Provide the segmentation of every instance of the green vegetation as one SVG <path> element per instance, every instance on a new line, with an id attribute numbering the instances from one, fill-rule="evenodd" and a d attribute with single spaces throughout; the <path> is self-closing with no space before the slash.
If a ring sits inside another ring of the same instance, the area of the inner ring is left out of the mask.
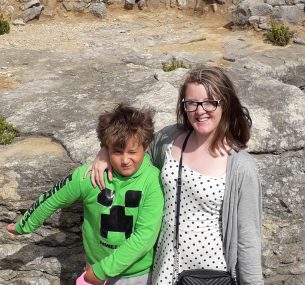
<path id="1" fill-rule="evenodd" d="M 0 115 L 0 143 L 1 145 L 6 144 L 10 144 L 13 140 L 15 137 L 19 135 L 19 131 L 14 127 L 10 124 L 6 122 L 4 118 Z"/>
<path id="2" fill-rule="evenodd" d="M 163 69 L 163 71 L 168 72 L 172 71 L 178 68 L 188 68 L 184 63 L 182 60 L 177 60 L 174 56 L 172 59 L 164 63 L 162 63 Z"/>
<path id="3" fill-rule="evenodd" d="M 6 33 L 9 33 L 10 31 L 10 27 L 9 22 L 5 20 L 2 14 L 0 14 L 0 35 L 2 35 Z"/>
<path id="4" fill-rule="evenodd" d="M 271 29 L 267 34 L 267 39 L 274 45 L 283 46 L 287 45 L 290 41 L 290 39 L 294 36 L 294 32 L 290 30 L 290 28 L 289 27 L 282 24 L 272 23 L 272 25 Z"/>

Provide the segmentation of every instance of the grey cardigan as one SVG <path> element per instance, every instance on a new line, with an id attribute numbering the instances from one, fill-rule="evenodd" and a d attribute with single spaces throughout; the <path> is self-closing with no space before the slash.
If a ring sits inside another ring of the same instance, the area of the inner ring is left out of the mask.
<path id="1" fill-rule="evenodd" d="M 261 228 L 262 212 L 262 192 L 256 165 L 254 159 L 244 150 L 232 150 L 229 155 L 226 173 L 226 182 L 224 198 L 222 209 L 222 221 L 223 247 L 228 270 L 237 278 L 239 284 L 246 285 L 259 285 L 264 284 L 262 275 L 261 258 L 261 244 L 262 232 Z M 156 134 L 149 151 L 153 162 L 160 170 L 163 166 L 165 154 L 168 144 L 172 143 L 182 131 L 177 129 L 176 125 L 172 125 L 164 128 Z"/>

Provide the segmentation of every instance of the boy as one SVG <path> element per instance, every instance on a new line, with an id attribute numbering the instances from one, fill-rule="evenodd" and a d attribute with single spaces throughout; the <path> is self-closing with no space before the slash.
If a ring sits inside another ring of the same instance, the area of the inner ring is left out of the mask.
<path id="1" fill-rule="evenodd" d="M 114 284 L 119 285 L 136 284 L 143 285 L 150 284 L 149 275 L 153 262 L 153 248 L 158 235 L 161 223 L 164 202 L 162 188 L 159 177 L 159 170 L 151 164 L 149 156 L 145 153 L 153 137 L 154 130 L 152 116 L 152 112 L 148 110 L 138 110 L 125 104 L 121 104 L 111 112 L 105 112 L 99 118 L 97 134 L 102 146 L 106 146 L 114 172 L 114 179 L 110 182 L 105 172 L 106 189 L 93 188 L 89 176 L 83 180 L 84 173 L 88 165 L 81 166 L 74 171 L 72 175 L 65 178 L 52 189 L 39 197 L 39 198 L 16 224 L 10 224 L 7 228 L 9 232 L 16 234 L 25 234 L 34 231 L 52 214 L 58 209 L 68 206 L 77 200 L 82 200 L 84 205 L 84 219 L 82 227 L 83 241 L 88 265 L 85 272 L 78 279 L 77 284 Z"/>

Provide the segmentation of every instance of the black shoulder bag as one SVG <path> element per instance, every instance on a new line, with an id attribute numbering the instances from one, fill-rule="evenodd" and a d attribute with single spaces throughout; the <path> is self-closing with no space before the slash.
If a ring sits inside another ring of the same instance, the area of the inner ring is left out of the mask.
<path id="1" fill-rule="evenodd" d="M 188 140 L 192 132 L 191 130 L 187 135 L 182 146 L 181 155 L 179 163 L 178 175 L 177 184 L 176 201 L 175 224 L 175 233 L 174 262 L 174 278 L 178 275 L 178 279 L 175 285 L 234 285 L 237 284 L 229 272 L 219 270 L 201 269 L 189 270 L 185 270 L 179 274 L 179 225 L 180 207 L 181 185 L 182 157 Z"/>

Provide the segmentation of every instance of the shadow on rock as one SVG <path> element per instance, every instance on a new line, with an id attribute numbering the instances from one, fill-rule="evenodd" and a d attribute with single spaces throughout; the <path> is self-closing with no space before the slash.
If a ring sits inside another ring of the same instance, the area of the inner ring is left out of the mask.
<path id="1" fill-rule="evenodd" d="M 82 213 L 78 204 L 62 210 L 58 215 L 59 220 L 55 221 L 51 219 L 52 226 L 61 229 L 54 234 L 50 234 L 46 233 L 50 225 L 42 226 L 41 230 L 37 230 L 36 233 L 48 235 L 37 241 L 32 241 L 28 239 L 23 242 L 24 246 L 14 253 L 0 260 L 0 270 L 17 273 L 14 277 L 12 273 L 4 279 L 11 284 L 47 284 L 74 285 L 77 277 L 82 271 L 85 264 L 85 256 L 83 248 L 80 227 L 82 219 Z"/>

